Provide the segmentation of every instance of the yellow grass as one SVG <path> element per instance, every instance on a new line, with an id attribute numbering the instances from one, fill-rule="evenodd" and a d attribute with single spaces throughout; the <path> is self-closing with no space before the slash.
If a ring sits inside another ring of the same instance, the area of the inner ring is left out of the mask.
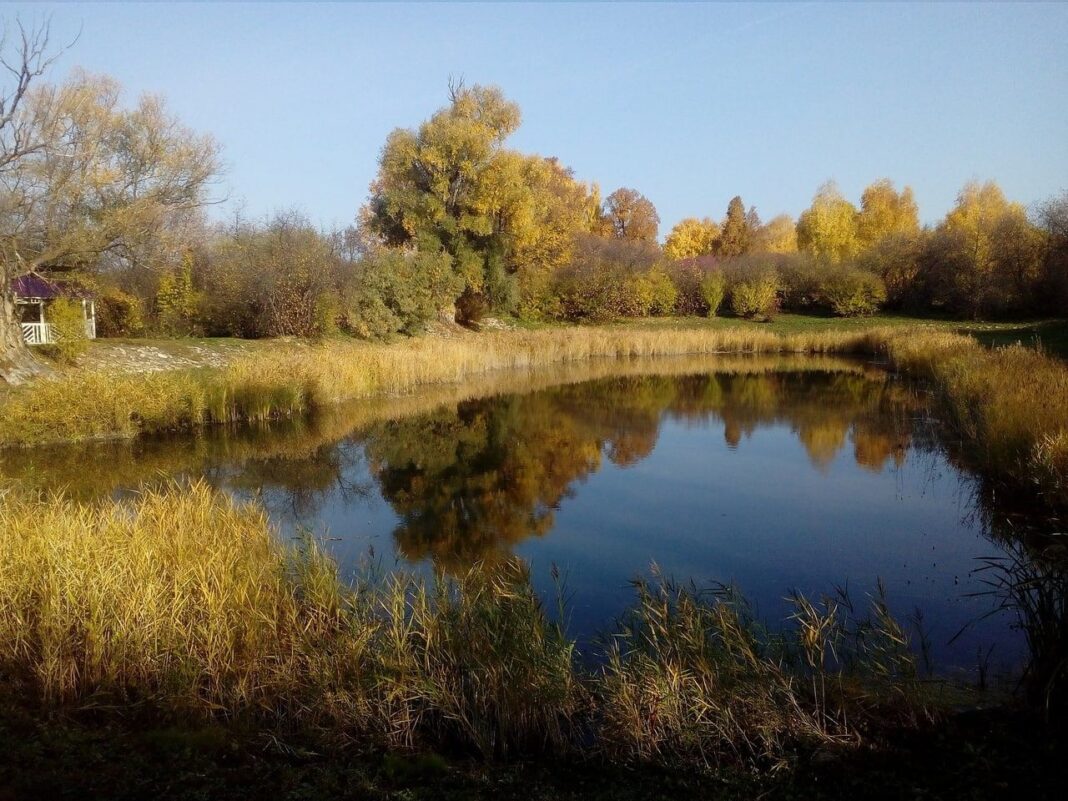
<path id="1" fill-rule="evenodd" d="M 428 385 L 458 383 L 492 371 L 533 369 L 598 359 L 627 360 L 636 358 L 728 353 L 855 353 L 870 350 L 872 340 L 866 332 L 828 332 L 782 336 L 755 330 L 651 330 L 608 328 L 573 328 L 469 335 L 454 339 L 424 337 L 387 345 L 337 339 L 318 345 L 284 345 L 241 358 L 226 367 L 139 374 L 76 371 L 8 393 L 0 404 L 0 444 L 24 444 L 81 439 L 134 436 L 141 433 L 240 420 L 253 421 L 296 415 L 351 399 L 403 394 Z"/>
<path id="2" fill-rule="evenodd" d="M 984 471 L 1013 484 L 1039 491 L 1052 505 L 1068 504 L 1068 369 L 1063 362 L 1019 345 L 989 350 L 978 345 L 969 338 L 951 334 L 928 333 L 921 336 L 902 335 L 886 338 L 885 349 L 895 367 L 931 379 L 941 391 L 945 419 L 951 424 L 965 454 Z"/>

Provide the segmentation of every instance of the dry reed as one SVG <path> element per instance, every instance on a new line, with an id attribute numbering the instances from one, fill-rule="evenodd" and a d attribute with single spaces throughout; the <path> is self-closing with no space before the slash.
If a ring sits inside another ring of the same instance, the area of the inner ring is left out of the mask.
<path id="1" fill-rule="evenodd" d="M 310 728 L 392 748 L 462 748 L 485 756 L 596 751 L 611 760 L 711 765 L 729 762 L 776 764 L 801 748 L 858 742 L 864 727 L 882 718 L 875 700 L 886 696 L 877 677 L 888 662 L 883 652 L 855 650 L 856 659 L 835 662 L 790 655 L 819 653 L 833 640 L 840 651 L 848 629 L 838 611 L 808 612 L 798 634 L 769 635 L 748 616 L 739 600 L 639 583 L 639 603 L 628 613 L 602 668 L 591 667 L 542 606 L 522 565 L 512 563 L 428 582 L 400 574 L 344 584 L 336 567 L 310 540 L 286 547 L 255 506 L 241 505 L 199 484 L 146 492 L 131 500 L 85 504 L 10 490 L 0 500 L 0 671 L 46 705 L 139 705 L 167 716 L 238 718 L 275 729 Z M 818 637 L 804 634 L 819 619 Z M 907 665 L 907 649 L 894 657 Z"/>

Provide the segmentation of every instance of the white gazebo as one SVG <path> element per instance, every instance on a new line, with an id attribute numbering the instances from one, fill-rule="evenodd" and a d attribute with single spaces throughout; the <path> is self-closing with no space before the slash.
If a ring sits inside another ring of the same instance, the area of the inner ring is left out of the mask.
<path id="1" fill-rule="evenodd" d="M 12 290 L 24 340 L 27 345 L 46 345 L 55 343 L 55 335 L 52 327 L 47 320 L 47 309 L 57 298 L 67 298 L 81 302 L 86 334 L 89 339 L 96 339 L 95 303 L 92 297 L 83 291 L 48 279 L 35 272 L 31 272 L 15 278 L 12 282 Z"/>

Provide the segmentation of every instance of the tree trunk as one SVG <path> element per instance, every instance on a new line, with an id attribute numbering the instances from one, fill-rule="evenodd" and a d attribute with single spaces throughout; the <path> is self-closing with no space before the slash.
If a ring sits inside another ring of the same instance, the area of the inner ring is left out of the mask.
<path id="1" fill-rule="evenodd" d="M 438 312 L 438 321 L 443 324 L 453 326 L 457 325 L 457 319 L 458 313 L 456 304 L 450 304 L 442 307 Z"/>
<path id="2" fill-rule="evenodd" d="M 36 360 L 25 344 L 13 301 L 7 290 L 7 286 L 0 275 L 0 382 L 5 382 L 10 385 L 17 385 L 45 372 L 47 368 Z"/>

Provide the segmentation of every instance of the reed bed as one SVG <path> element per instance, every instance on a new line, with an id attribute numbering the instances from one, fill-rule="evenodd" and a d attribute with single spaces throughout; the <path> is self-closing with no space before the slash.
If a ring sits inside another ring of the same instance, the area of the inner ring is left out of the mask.
<path id="1" fill-rule="evenodd" d="M 317 345 L 287 344 L 238 359 L 227 367 L 138 374 L 77 370 L 9 392 L 0 402 L 0 444 L 15 445 L 119 437 L 226 422 L 251 422 L 296 416 L 344 401 L 376 396 L 405 394 L 430 385 L 459 383 L 493 371 L 545 368 L 598 359 L 622 361 L 650 357 L 723 354 L 838 353 L 871 352 L 871 336 L 864 332 L 829 332 L 778 336 L 768 332 L 744 330 L 648 330 L 617 328 L 574 328 L 524 332 L 519 331 L 461 335 L 456 338 L 424 337 L 386 345 L 336 339 Z"/>
<path id="2" fill-rule="evenodd" d="M 1068 369 L 1062 361 L 1021 345 L 992 349 L 983 348 L 968 337 L 953 334 L 926 333 L 919 336 L 903 334 L 887 337 L 881 346 L 895 368 L 924 377 L 939 389 L 944 420 L 949 423 L 958 449 L 984 473 L 1014 487 L 1036 492 L 1052 507 L 1068 506 Z"/>
<path id="3" fill-rule="evenodd" d="M 285 546 L 255 506 L 237 504 L 203 485 L 146 492 L 130 500 L 88 504 L 9 491 L 0 500 L 0 671 L 29 698 L 51 707 L 134 707 L 166 718 L 236 720 L 274 730 L 310 730 L 376 747 L 453 749 L 488 757 L 546 754 L 596 755 L 616 763 L 778 765 L 803 748 L 852 746 L 887 717 L 887 709 L 914 722 L 928 713 L 927 700 L 913 691 L 915 671 L 904 635 L 884 612 L 858 622 L 838 603 L 797 601 L 797 619 L 780 634 L 769 633 L 754 621 L 738 597 L 678 588 L 663 580 L 637 584 L 637 604 L 626 613 L 601 657 L 580 653 L 536 595 L 523 565 L 511 563 L 427 582 L 401 574 L 342 583 L 335 565 L 309 540 Z"/>

